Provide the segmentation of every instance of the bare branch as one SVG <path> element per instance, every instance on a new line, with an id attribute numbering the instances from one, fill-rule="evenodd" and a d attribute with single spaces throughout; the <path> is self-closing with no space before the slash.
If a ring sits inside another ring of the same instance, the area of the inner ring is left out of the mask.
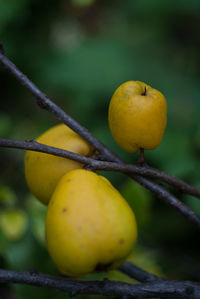
<path id="1" fill-rule="evenodd" d="M 21 141 L 5 139 L 0 139 L 0 147 L 15 148 L 37 151 L 54 155 L 66 158 L 77 161 L 81 163 L 87 164 L 94 168 L 95 170 L 114 171 L 132 174 L 136 174 L 154 179 L 157 179 L 167 183 L 172 186 L 173 186 L 183 193 L 189 194 L 194 196 L 200 198 L 200 190 L 175 177 L 158 170 L 154 168 L 148 166 L 144 166 L 140 167 L 135 165 L 125 163 L 125 162 L 121 164 L 113 162 L 95 160 L 97 159 L 93 158 L 82 156 L 69 151 L 41 144 L 33 140 L 27 141 Z"/>
<path id="2" fill-rule="evenodd" d="M 148 177 L 152 179 L 157 179 L 167 183 L 168 184 L 176 188 L 183 193 L 189 194 L 194 196 L 200 198 L 200 189 L 190 185 L 187 183 L 173 176 L 158 170 L 149 166 L 144 166 L 140 167 L 135 165 L 125 163 L 121 164 L 117 163 L 109 162 L 104 161 L 104 168 L 102 168 L 102 170 L 107 170 L 118 171 L 131 174 L 132 173 L 138 174 L 142 176 Z M 96 168 L 97 170 L 101 170 L 101 166 L 102 165 L 97 165 Z"/>
<path id="3" fill-rule="evenodd" d="M 77 161 L 84 164 L 93 164 L 91 163 L 96 160 L 94 160 L 88 157 L 83 156 L 69 151 L 54 147 L 39 143 L 33 140 L 27 141 L 22 141 L 6 139 L 1 139 L 0 137 L 0 147 L 13 148 L 15 148 L 27 150 L 40 152 L 53 155 L 60 157 L 66 158 Z"/>
<path id="4" fill-rule="evenodd" d="M 102 281 L 86 281 L 72 280 L 53 276 L 35 272 L 29 272 L 5 270 L 0 270 L 0 283 L 11 283 L 24 284 L 39 287 L 49 288 L 61 291 L 67 292 L 71 296 L 75 296 L 79 294 L 97 294 L 107 296 L 117 296 L 123 298 L 141 298 L 154 298 L 154 297 L 174 299 L 200 299 L 200 284 L 195 282 L 187 281 L 175 281 L 165 280 L 146 283 L 140 284 L 132 284 L 124 283 L 116 281 L 111 281 L 106 279 Z"/>
<path id="5" fill-rule="evenodd" d="M 186 218 L 195 224 L 200 228 L 200 217 L 198 216 L 180 201 L 173 195 L 161 186 L 143 177 L 138 175 L 151 175 L 155 178 L 163 179 L 162 173 L 164 176 L 170 177 L 172 185 L 176 185 L 176 179 L 174 182 L 172 177 L 148 167 L 146 168 L 128 164 L 124 163 L 120 164 L 112 162 L 102 161 L 95 160 L 95 159 L 79 155 L 72 152 L 41 144 L 35 141 L 17 141 L 5 139 L 0 139 L 0 147 L 18 148 L 37 151 L 41 152 L 55 155 L 74 160 L 87 165 L 90 165 L 91 168 L 97 170 L 111 170 L 120 171 L 126 173 L 135 180 L 146 187 L 160 198 L 176 209 L 176 210 Z M 195 192 L 199 190 L 189 185 L 188 191 L 194 190 Z M 187 184 L 181 181 L 179 182 L 184 186 L 186 190 Z"/>
<path id="6" fill-rule="evenodd" d="M 136 280 L 140 282 L 150 282 L 162 280 L 164 279 L 158 277 L 155 275 L 144 270 L 129 262 L 124 262 L 118 269 L 123 273 Z"/>

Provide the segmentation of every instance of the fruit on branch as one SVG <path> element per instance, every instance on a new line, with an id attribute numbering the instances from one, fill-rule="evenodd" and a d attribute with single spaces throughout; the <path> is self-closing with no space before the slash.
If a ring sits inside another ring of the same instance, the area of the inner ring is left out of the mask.
<path id="1" fill-rule="evenodd" d="M 97 271 L 103 271 L 118 267 L 125 259 L 130 252 L 137 238 L 137 227 L 134 213 L 126 201 L 107 179 L 93 172 L 83 169 L 77 169 L 69 172 L 62 177 L 57 186 L 51 198 L 48 208 L 46 218 L 46 237 L 47 245 L 50 255 L 62 274 L 74 277 L 82 276 L 89 273 Z"/>
<path id="2" fill-rule="evenodd" d="M 154 149 L 159 145 L 162 139 L 166 125 L 167 119 L 167 106 L 165 97 L 159 91 L 140 81 L 128 81 L 119 86 L 114 93 L 111 99 L 108 116 L 110 129 L 113 137 L 120 147 L 131 154 L 137 152 L 140 148 L 149 150 Z"/>
<path id="3" fill-rule="evenodd" d="M 67 172 L 73 169 L 81 168 L 83 165 L 78 162 L 64 158 L 48 154 L 32 151 L 27 151 L 25 157 L 25 175 L 26 181 L 30 190 L 39 200 L 45 204 L 48 204 L 51 196 L 60 178 Z M 55 126 L 48 130 L 38 138 L 35 140 L 38 142 L 47 145 L 70 151 L 84 156 L 91 156 L 94 152 L 94 148 L 90 145 L 83 139 L 77 134 L 64 124 L 59 125 Z"/>

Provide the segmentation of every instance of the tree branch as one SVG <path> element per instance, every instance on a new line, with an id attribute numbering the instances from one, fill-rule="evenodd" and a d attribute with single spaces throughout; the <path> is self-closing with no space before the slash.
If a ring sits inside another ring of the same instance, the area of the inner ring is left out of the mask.
<path id="1" fill-rule="evenodd" d="M 111 281 L 106 279 L 102 281 L 84 281 L 72 280 L 53 276 L 35 272 L 14 271 L 1 269 L 0 272 L 0 283 L 13 283 L 30 285 L 38 287 L 50 288 L 53 289 L 66 292 L 71 296 L 75 296 L 79 294 L 95 294 L 107 296 L 117 296 L 123 298 L 139 298 L 137 299 L 159 297 L 159 298 L 180 299 L 200 299 L 200 284 L 194 282 L 188 281 L 175 281 L 165 280 L 152 282 L 141 284 L 132 284 L 124 283 L 116 281 Z"/>
<path id="2" fill-rule="evenodd" d="M 140 167 L 124 163 L 120 164 L 112 162 L 102 161 L 95 160 L 95 159 L 76 154 L 72 152 L 45 145 L 32 140 L 30 141 L 17 141 L 5 139 L 0 139 L 0 147 L 21 148 L 21 149 L 32 150 L 45 153 L 51 154 L 62 157 L 72 159 L 84 164 L 89 165 L 96 170 L 111 170 L 120 171 L 128 174 L 135 180 L 146 187 L 148 186 L 148 189 L 154 193 L 174 208 L 187 219 L 194 223 L 200 228 L 200 217 L 198 216 L 180 201 L 173 195 L 161 186 L 143 177 L 137 174 L 148 175 L 152 173 L 153 177 L 156 178 L 162 179 L 162 171 L 157 173 L 155 169 Z M 186 190 L 187 184 L 181 181 L 179 182 L 184 186 Z M 190 189 L 188 190 L 195 188 L 189 185 Z M 176 179 L 173 184 L 176 185 Z M 173 177 L 171 177 L 172 183 L 173 181 Z M 165 175 L 169 177 L 171 176 Z"/>
<path id="3" fill-rule="evenodd" d="M 144 270 L 129 262 L 124 262 L 118 269 L 123 273 L 136 280 L 140 282 L 150 282 L 163 280 L 163 279 L 158 277 L 155 275 Z"/>
<path id="4" fill-rule="evenodd" d="M 192 195 L 200 199 L 200 190 L 175 177 L 170 175 L 151 167 L 143 166 L 141 167 L 131 164 L 124 163 L 120 164 L 115 162 L 111 162 L 99 160 L 94 158 L 87 157 L 65 150 L 60 149 L 55 147 L 48 146 L 37 142 L 33 140 L 27 141 L 21 141 L 6 139 L 0 139 L 0 147 L 13 148 L 23 149 L 36 151 L 50 154 L 66 158 L 77 161 L 81 163 L 86 164 L 90 166 L 96 170 L 113 171 L 121 172 L 131 174 L 136 174 L 154 179 L 157 179 L 167 183 L 172 186 L 176 187 L 180 191 L 184 193 Z"/>
<path id="5" fill-rule="evenodd" d="M 69 151 L 54 147 L 39 143 L 33 140 L 26 141 L 22 141 L 6 139 L 1 139 L 0 137 L 0 147 L 11 148 L 23 149 L 26 150 L 35 151 L 48 154 L 54 155 L 60 157 L 66 158 L 77 161 L 84 164 L 89 164 L 89 165 L 93 163 L 94 159 L 84 156 Z"/>
<path id="6" fill-rule="evenodd" d="M 104 161 L 104 167 L 103 169 L 103 164 L 101 165 L 97 165 L 96 168 L 98 170 L 103 170 L 118 171 L 131 174 L 132 173 L 138 174 L 142 176 L 148 177 L 153 179 L 157 179 L 167 183 L 168 184 L 176 188 L 183 193 L 189 194 L 194 196 L 198 198 L 200 198 L 200 189 L 190 185 L 187 183 L 173 176 L 158 170 L 158 169 L 153 168 L 148 166 L 144 166 L 140 167 L 135 165 L 124 163 L 122 164 L 111 162 Z"/>

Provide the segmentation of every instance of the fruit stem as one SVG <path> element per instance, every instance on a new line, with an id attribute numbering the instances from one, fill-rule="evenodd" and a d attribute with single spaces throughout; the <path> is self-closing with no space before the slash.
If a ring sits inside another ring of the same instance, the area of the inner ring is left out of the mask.
<path id="1" fill-rule="evenodd" d="M 142 148 L 140 148 L 140 155 L 138 161 L 137 160 L 137 165 L 141 167 L 143 166 L 147 166 L 147 164 L 145 160 L 144 153 L 144 149 Z"/>
<path id="2" fill-rule="evenodd" d="M 147 92 L 146 87 L 145 85 L 143 93 L 140 95 L 145 96 L 146 96 L 146 90 Z"/>

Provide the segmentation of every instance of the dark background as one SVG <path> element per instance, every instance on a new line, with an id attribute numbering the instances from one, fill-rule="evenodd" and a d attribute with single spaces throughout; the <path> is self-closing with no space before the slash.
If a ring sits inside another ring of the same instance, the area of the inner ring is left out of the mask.
<path id="1" fill-rule="evenodd" d="M 139 154 L 127 154 L 117 146 L 108 129 L 107 112 L 109 101 L 115 89 L 123 82 L 129 80 L 140 80 L 159 90 L 165 95 L 168 105 L 168 125 L 161 145 L 155 150 L 146 153 L 148 163 L 153 166 L 178 177 L 200 188 L 200 125 L 199 121 L 200 97 L 200 1 L 196 0 L 185 1 L 139 0 L 114 1 L 74 0 L 69 1 L 59 0 L 40 1 L 36 0 L 9 0 L 0 2 L 0 41 L 4 46 L 7 56 L 43 91 L 69 114 L 87 128 L 104 143 L 128 161 L 135 163 Z M 173 279 L 200 279 L 199 234 L 193 225 L 187 222 L 168 206 L 122 174 L 103 172 L 126 198 L 135 211 L 139 229 L 139 240 L 129 259 L 139 266 L 156 274 Z M 16 150 L 0 149 L 0 267 L 12 269 L 34 269 L 48 273 L 58 274 L 47 252 L 44 237 L 44 221 L 46 208 L 36 201 L 29 192 L 24 179 L 23 166 L 24 151 Z M 47 129 L 57 123 L 56 119 L 47 112 L 38 108 L 32 95 L 24 88 L 8 73 L 0 66 L 0 137 L 23 140 L 35 138 Z M 4 286 L 5 298 L 63 298 L 67 295 L 55 291 L 22 286 L 12 286 L 10 292 Z M 112 279 L 132 281 L 116 270 L 106 274 L 90 275 L 85 279 L 99 279 L 106 276 Z M 200 214 L 200 201 L 191 197 L 177 194 L 191 209 Z"/>

